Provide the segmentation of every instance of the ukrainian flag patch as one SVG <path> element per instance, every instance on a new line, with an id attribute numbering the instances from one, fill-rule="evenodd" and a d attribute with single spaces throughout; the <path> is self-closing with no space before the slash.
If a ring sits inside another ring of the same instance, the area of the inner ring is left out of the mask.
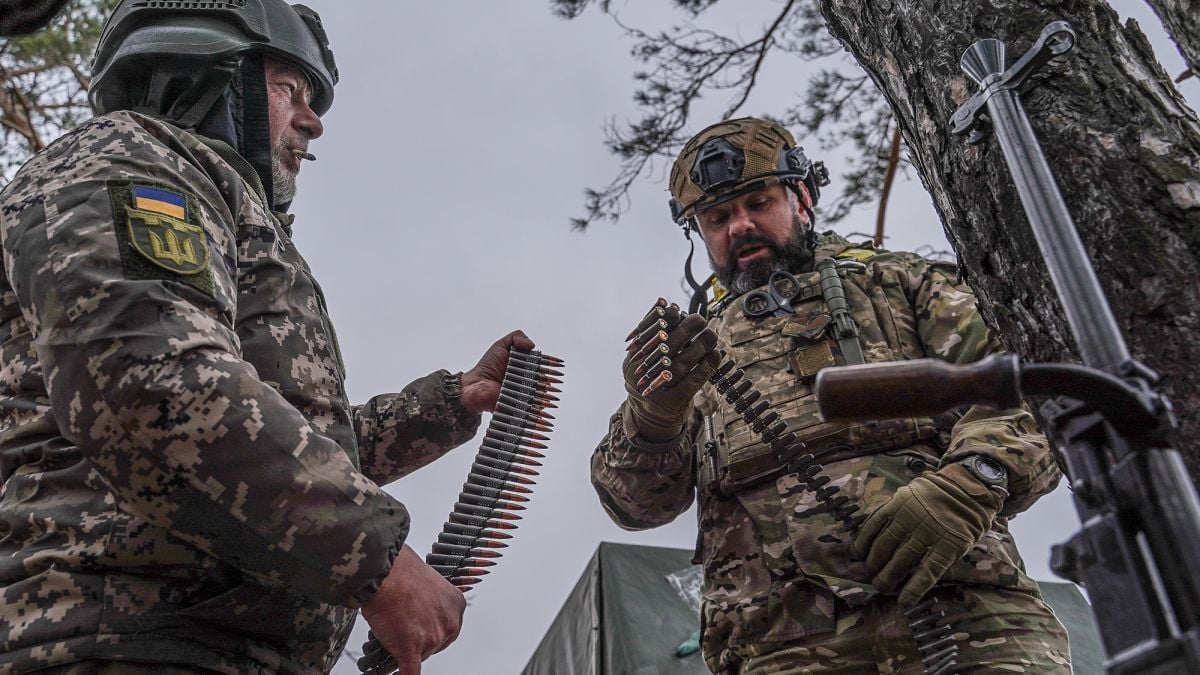
<path id="1" fill-rule="evenodd" d="M 162 185 L 124 180 L 112 180 L 108 184 L 117 238 L 126 277 L 132 280 L 154 280 L 171 281 L 190 286 L 215 298 L 215 285 L 212 273 L 208 237 L 203 227 L 197 198 L 193 194 Z"/>
<path id="2" fill-rule="evenodd" d="M 137 185 L 132 185 L 133 208 L 169 216 L 182 220 L 187 220 L 186 198 L 183 194 L 160 188 Z"/>

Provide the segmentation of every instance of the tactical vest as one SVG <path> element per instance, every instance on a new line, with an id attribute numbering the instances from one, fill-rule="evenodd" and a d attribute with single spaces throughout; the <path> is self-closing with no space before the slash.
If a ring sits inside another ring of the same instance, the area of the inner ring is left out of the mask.
<path id="1" fill-rule="evenodd" d="M 797 274 L 802 286 L 792 314 L 755 319 L 746 315 L 737 297 L 716 306 L 708 323 L 720 338 L 721 346 L 772 406 L 806 449 L 824 463 L 909 447 L 919 442 L 939 439 L 939 426 L 930 418 L 828 423 L 821 418 L 812 385 L 819 370 L 847 363 L 833 330 L 834 319 L 823 296 L 818 271 Z M 773 453 L 709 384 L 697 394 L 696 407 L 706 419 L 698 454 L 702 482 L 728 497 L 767 480 L 773 480 L 785 471 Z M 859 331 L 859 339 L 866 362 L 881 362 L 923 357 L 916 334 L 902 336 L 904 322 L 893 321 L 893 312 L 913 312 L 904 302 L 886 292 L 886 272 L 868 263 L 864 265 L 838 266 L 845 294 Z M 838 258 L 858 257 L 863 251 L 851 248 Z"/>

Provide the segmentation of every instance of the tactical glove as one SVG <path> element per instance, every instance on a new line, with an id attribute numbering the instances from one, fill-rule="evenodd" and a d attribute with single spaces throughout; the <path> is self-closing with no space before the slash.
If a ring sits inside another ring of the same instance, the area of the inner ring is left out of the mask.
<path id="1" fill-rule="evenodd" d="M 875 511 L 863 524 L 852 544 L 853 554 L 863 560 L 874 577 L 872 583 L 880 592 L 889 593 L 899 590 L 900 606 L 911 606 L 933 587 L 951 565 L 965 554 L 991 526 L 1006 497 L 1002 489 L 988 487 L 959 464 L 950 464 L 935 472 L 921 476 L 899 489 L 889 501 Z"/>
<path id="2" fill-rule="evenodd" d="M 628 397 L 624 409 L 625 431 L 629 437 L 637 436 L 651 442 L 668 441 L 679 435 L 687 421 L 693 397 L 719 364 L 720 355 L 716 349 L 717 337 L 700 315 L 682 313 L 677 305 L 665 306 L 665 301 L 660 301 L 631 333 L 623 370 Z"/>

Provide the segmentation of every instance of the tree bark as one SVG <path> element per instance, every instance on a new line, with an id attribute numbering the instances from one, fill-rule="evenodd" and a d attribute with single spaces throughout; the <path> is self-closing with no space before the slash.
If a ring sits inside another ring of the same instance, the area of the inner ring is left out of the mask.
<path id="1" fill-rule="evenodd" d="M 975 146 L 948 132 L 948 119 L 978 87 L 959 69 L 960 54 L 976 40 L 989 37 L 1003 40 L 1013 61 L 1027 50 L 1048 22 L 1068 20 L 1079 34 L 1074 50 L 1046 65 L 1028 81 L 1021 96 L 1133 355 L 1165 376 L 1159 387 L 1174 403 L 1183 428 L 1176 440 L 1196 481 L 1200 471 L 1200 283 L 1200 125 L 1157 62 L 1145 37 L 1134 24 L 1124 27 L 1107 3 L 1094 0 L 966 0 L 952 4 L 935 0 L 819 0 L 831 30 L 869 72 L 893 107 L 920 177 L 927 188 L 988 320 L 1023 359 L 1042 362 L 1079 360 L 1065 319 L 995 138 Z"/>
<path id="2" fill-rule="evenodd" d="M 1147 0 L 1148 4 L 1153 8 L 1161 20 L 1167 32 L 1176 43 L 1180 52 L 1188 66 L 1196 76 L 1200 76 L 1200 24 L 1197 20 L 1200 15 L 1200 0 Z"/>

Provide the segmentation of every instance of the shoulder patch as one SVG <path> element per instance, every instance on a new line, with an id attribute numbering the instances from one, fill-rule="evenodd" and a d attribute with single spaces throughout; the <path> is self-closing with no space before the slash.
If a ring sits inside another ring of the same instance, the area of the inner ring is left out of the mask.
<path id="1" fill-rule="evenodd" d="M 162 280 L 179 282 L 197 289 L 210 296 L 215 296 L 207 236 L 199 221 L 199 211 L 196 196 L 173 187 L 147 182 L 124 180 L 110 180 L 108 185 L 115 227 L 126 277 L 132 280 Z"/>

